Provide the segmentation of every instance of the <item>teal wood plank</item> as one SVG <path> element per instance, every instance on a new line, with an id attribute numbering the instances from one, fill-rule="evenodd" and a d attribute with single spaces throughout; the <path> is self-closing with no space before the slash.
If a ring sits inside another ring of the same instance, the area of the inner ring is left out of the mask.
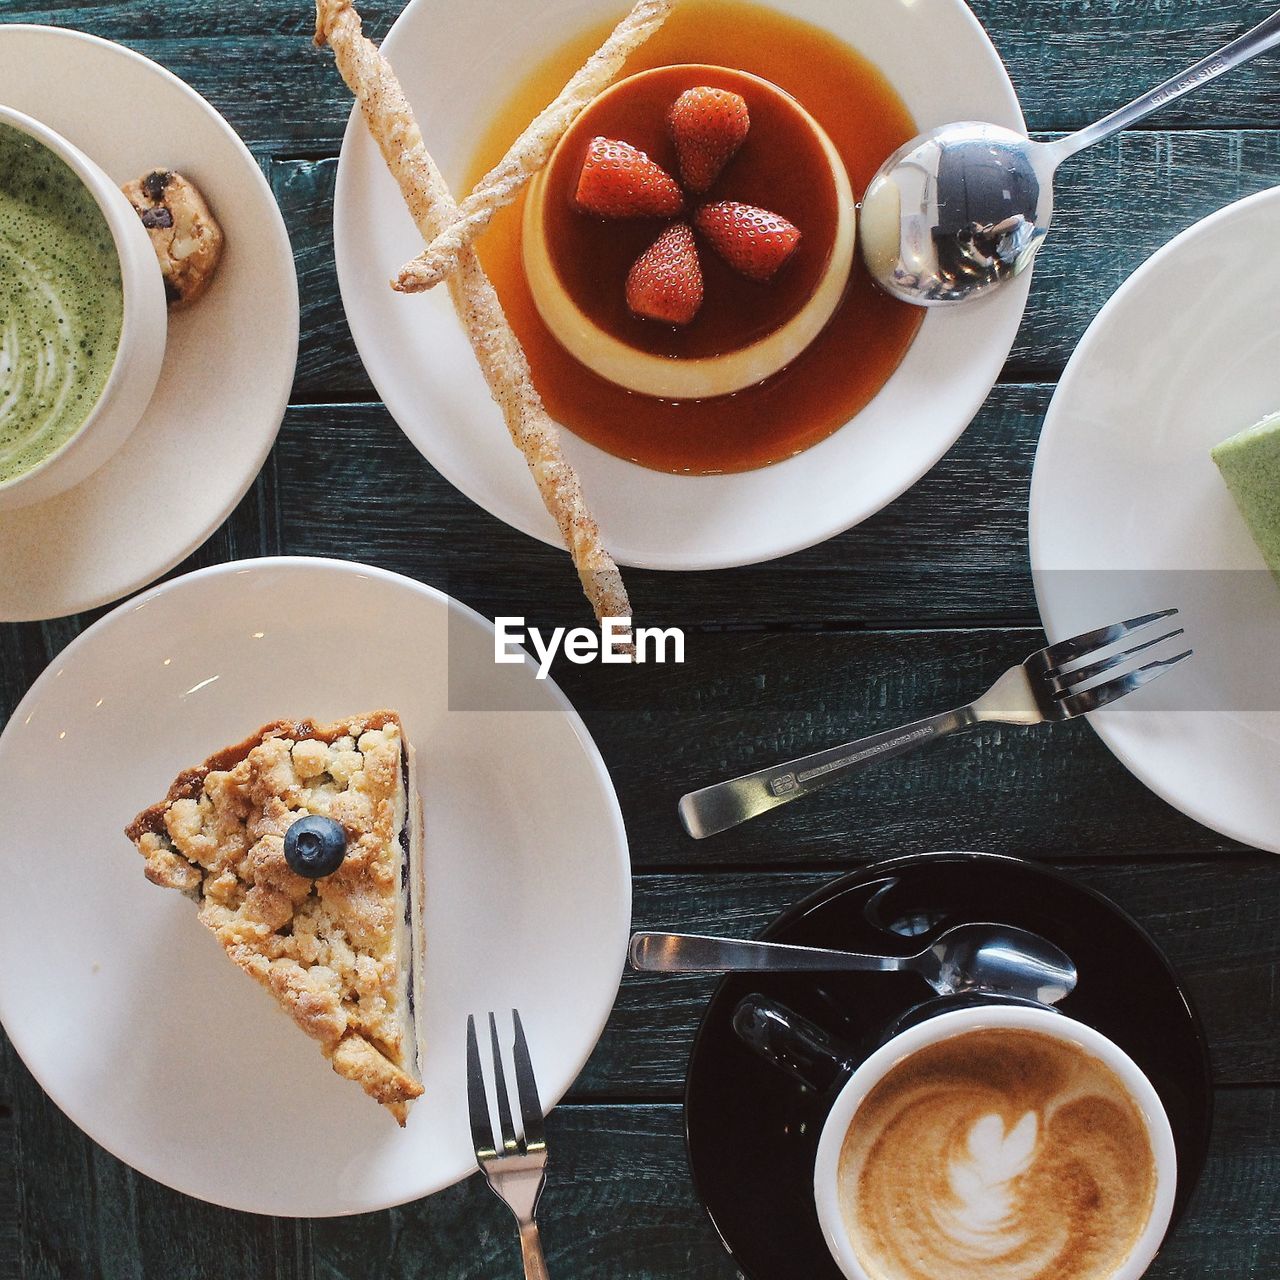
<path id="1" fill-rule="evenodd" d="M 653 1106 L 619 1112 L 613 1107 L 576 1108 L 554 1115 L 549 1137 L 554 1163 L 540 1216 L 551 1275 L 638 1280 L 671 1276 L 701 1280 L 729 1280 L 736 1272 L 717 1244 L 703 1213 L 686 1198 L 681 1117 L 678 1108 Z M 1204 1179 L 1191 1213 L 1147 1275 L 1149 1280 L 1267 1280 L 1280 1272 L 1276 1185 L 1280 1167 L 1280 1110 L 1273 1090 L 1227 1090 L 1219 1095 L 1219 1120 Z M 447 1193 L 372 1221 L 334 1220 L 313 1224 L 318 1276 L 328 1280 L 373 1280 L 374 1276 L 424 1280 L 516 1280 L 522 1274 L 507 1212 L 475 1178 Z M 627 1171 L 616 1181 L 598 1163 L 601 1150 L 612 1151 L 611 1168 Z"/>
<path id="2" fill-rule="evenodd" d="M 1270 1089 L 1230 1089 L 1217 1091 L 1214 1126 L 1206 1169 L 1184 1223 L 1148 1275 L 1148 1280 L 1199 1280 L 1199 1276 L 1259 1280 L 1280 1274 L 1280 1094 Z"/>
<path id="3" fill-rule="evenodd" d="M 1219 852 L 1233 845 L 1170 808 L 1122 768 L 1084 723 L 1028 729 L 990 727 L 865 771 L 849 782 L 707 841 L 692 843 L 676 823 L 675 804 L 682 791 L 965 702 L 1043 640 L 1039 632 L 1029 629 L 702 631 L 690 633 L 684 666 L 563 668 L 560 679 L 604 754 L 620 797 L 638 868 L 733 866 L 839 867 L 893 851 L 949 847 L 978 847 L 1057 858 L 1151 857 Z M 75 619 L 14 630 L 8 642 L 28 680 L 75 634 L 82 620 Z M 435 572 L 428 557 L 421 575 L 446 589 L 455 584 Z M 5 664 L 12 700 L 26 687 Z"/>
<path id="4" fill-rule="evenodd" d="M 251 143 L 277 153 L 311 155 L 335 150 L 351 104 L 327 56 L 310 48 L 313 8 L 300 0 L 257 0 L 247 5 L 208 5 L 189 0 L 159 6 L 136 0 L 115 4 L 29 4 L 21 0 L 0 0 L 0 21 L 32 21 L 79 27 L 130 45 L 180 74 L 224 112 Z M 1189 65 L 1271 11 L 1269 0 L 1161 0 L 1072 0 L 1051 4 L 1006 0 L 978 0 L 974 7 L 1004 58 L 1032 129 L 1064 129 L 1082 125 Z M 1280 86 L 1273 59 L 1264 59 L 1164 110 L 1159 128 L 1280 125 Z M 524 16 L 528 37 L 541 52 L 555 48 L 559 34 L 539 31 L 534 0 L 476 0 L 476 6 Z M 360 6 L 373 37 L 380 38 L 403 5 L 377 0 Z M 263 66 L 271 68 L 269 98 L 264 102 Z"/>
<path id="5" fill-rule="evenodd" d="M 311 1275 L 299 1263 L 310 1255 L 298 1247 L 295 1223 L 218 1209 L 171 1190 L 137 1173 L 92 1142 L 59 1111 L 25 1071 L 6 1038 L 0 1034 L 0 1082 L 9 1081 L 0 1103 L 9 1112 L 14 1160 L 10 1185 L 0 1178 L 6 1202 L 0 1206 L 0 1226 L 8 1214 L 16 1227 L 16 1250 L 0 1254 L 0 1276 L 12 1275 L 27 1280 L 136 1280 L 164 1277 L 252 1276 L 257 1280 L 300 1280 Z M 219 1123 L 217 1105 L 235 1106 L 230 1098 L 210 1103 L 210 1123 Z"/>
<path id="6" fill-rule="evenodd" d="M 1280 1047 L 1273 1030 L 1280 1018 L 1280 887 L 1269 854 L 1201 861 L 1153 862 L 1143 866 L 1066 864 L 1075 879 L 1106 894 L 1142 922 L 1175 965 L 1203 1017 L 1212 1049 L 1215 1078 L 1222 1083 L 1280 1083 Z M 680 1099 L 693 1038 L 717 979 L 694 975 L 641 975 L 629 973 L 600 1043 L 573 1090 L 574 1099 L 618 1099 L 637 1095 L 674 1101 Z M 763 873 L 739 869 L 711 874 L 691 872 L 637 877 L 633 927 L 754 937 L 781 912 L 831 881 L 834 872 Z M 863 850 L 874 858 L 917 849 Z"/>
<path id="7" fill-rule="evenodd" d="M 292 242 L 299 288 L 300 316 L 300 343 L 292 400 L 299 401 L 378 400 L 378 396 L 357 353 L 340 296 L 334 260 L 333 229 L 333 189 L 337 165 L 335 160 L 272 162 L 267 171 Z"/>
<path id="8" fill-rule="evenodd" d="M 734 1273 L 692 1191 L 687 1170 L 680 1109 L 673 1105 L 563 1107 L 551 1116 L 547 1132 L 552 1167 L 539 1215 L 550 1274 L 568 1277 L 729 1277 Z M 514 1278 L 522 1275 L 511 1215 L 476 1176 L 435 1197 L 385 1214 L 356 1219 L 317 1221 L 311 1225 L 318 1280 L 373 1280 L 382 1276 L 419 1280 L 441 1277 Z"/>
<path id="9" fill-rule="evenodd" d="M 863 528 L 781 565 L 717 575 L 631 575 L 639 617 L 692 626 L 685 667 L 563 668 L 557 672 L 604 751 L 623 802 L 639 865 L 657 867 L 694 862 L 696 853 L 673 819 L 680 792 L 767 759 L 783 759 L 966 700 L 1043 640 L 1033 626 L 993 631 L 983 620 L 1035 622 L 1021 541 L 1021 488 L 1011 458 L 1029 459 L 1030 441 L 1017 454 L 990 448 L 991 437 L 973 432 L 932 478 Z M 1228 843 L 1174 812 L 1127 774 L 1083 724 L 1028 730 L 989 729 L 870 771 L 843 787 L 696 846 L 698 863 L 838 865 L 864 840 L 872 849 L 969 843 L 1064 857 L 1214 851 Z M 385 418 L 380 446 L 367 430 L 354 451 L 348 411 L 293 413 L 274 471 L 285 478 L 279 538 L 251 496 L 232 523 L 187 566 L 264 551 L 343 555 L 388 566 L 439 586 L 489 614 L 530 611 L 537 622 L 574 618 L 583 609 L 565 558 L 484 516 L 433 475 Z M 7 716 L 30 683 L 95 614 L 5 629 L 0 637 L 0 715 Z M 943 519 L 930 530 L 928 519 L 943 512 L 967 512 L 975 542 L 966 549 L 966 527 Z M 880 630 L 914 614 L 935 629 Z M 1018 416 L 1000 429 L 1019 439 Z M 1005 388 L 999 396 L 1021 398 L 1023 390 Z M 378 483 L 358 480 L 365 467 Z"/>
<path id="10" fill-rule="evenodd" d="M 884 626 L 902 622 L 957 625 L 987 621 L 1036 622 L 1026 555 L 1026 502 L 1034 447 L 1049 392 L 1048 387 L 1001 387 L 944 461 L 906 495 L 855 530 L 778 562 L 717 573 L 626 572 L 637 616 L 643 621 L 696 626 L 810 626 L 837 623 Z M 319 406 L 290 410 L 276 448 L 281 549 L 290 554 L 322 554 L 367 561 L 432 582 L 487 614 L 524 612 L 561 623 L 590 616 L 564 552 L 520 534 L 473 505 L 427 464 L 381 407 Z"/>
<path id="11" fill-rule="evenodd" d="M 1213 129 L 1200 132 L 1130 131 L 1097 146 L 1062 167 L 1055 191 L 1055 226 L 1037 263 L 1026 316 L 1004 377 L 1019 379 L 1061 372 L 1088 325 L 1110 297 L 1139 266 L 1175 236 L 1227 204 L 1280 183 L 1280 132 L 1252 129 L 1237 131 Z"/>
<path id="12" fill-rule="evenodd" d="M 517 1280 L 521 1273 L 511 1216 L 476 1176 L 430 1199 L 384 1213 L 297 1223 L 235 1215 L 174 1195 L 146 1179 L 118 1170 L 134 1184 L 134 1203 L 151 1206 L 145 1215 L 119 1209 L 110 1221 L 88 1226 L 77 1218 L 110 1178 L 91 1181 L 84 1167 L 63 1168 L 56 1149 L 50 1166 L 32 1166 L 34 1194 L 30 1197 L 21 1274 L 33 1280 L 58 1280 L 82 1276 L 238 1280 L 247 1275 L 277 1280 Z M 551 1174 L 540 1215 L 551 1274 L 593 1280 L 653 1280 L 673 1276 L 728 1280 L 734 1273 L 689 1185 L 680 1108 L 675 1104 L 564 1106 L 549 1119 Z M 1149 1273 L 1149 1280 L 1270 1280 L 1280 1272 L 1277 1190 L 1280 1180 L 1280 1105 L 1275 1088 L 1220 1089 L 1215 1130 L 1206 1171 L 1188 1217 Z M 118 1163 L 100 1152 L 94 1165 Z"/>
<path id="13" fill-rule="evenodd" d="M 785 868 L 842 866 L 889 853 L 934 848 L 977 848 L 1046 858 L 1147 857 L 1217 852 L 1234 846 L 1176 811 L 1127 773 L 1085 723 L 1027 728 L 988 727 L 863 771 L 839 785 L 704 841 L 692 842 L 677 824 L 676 803 L 683 792 L 966 703 L 1041 641 L 1037 632 L 971 630 L 960 632 L 824 632 L 819 642 L 812 633 L 715 633 L 691 637 L 685 665 L 565 669 L 561 682 L 603 752 L 621 801 L 636 865 L 646 869 L 775 866 Z"/>
<path id="14" fill-rule="evenodd" d="M 1132 861 L 1218 854 L 1238 848 L 1165 804 L 1124 769 L 1084 724 L 1026 729 L 988 728 L 868 770 L 837 787 L 706 841 L 694 842 L 679 828 L 675 804 L 683 791 L 963 702 L 1040 640 L 1033 631 L 972 631 L 773 633 L 718 632 L 694 635 L 685 667 L 574 668 L 562 683 L 603 753 L 622 805 L 636 868 L 647 871 L 726 868 L 839 869 L 891 854 L 943 848 L 970 848 L 1073 861 L 1122 856 Z"/>
<path id="15" fill-rule="evenodd" d="M 21 1249 L 19 1186 L 20 1153 L 17 1141 L 17 1126 L 13 1108 L 14 1084 L 9 1066 L 12 1054 L 4 1034 L 0 1031 L 0 1280 L 19 1280 L 18 1261 Z"/>

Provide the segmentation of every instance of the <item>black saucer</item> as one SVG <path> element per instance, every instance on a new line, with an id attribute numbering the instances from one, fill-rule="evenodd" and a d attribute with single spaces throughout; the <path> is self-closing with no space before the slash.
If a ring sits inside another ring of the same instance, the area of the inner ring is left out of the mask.
<path id="1" fill-rule="evenodd" d="M 942 852 L 890 860 L 838 879 L 781 915 L 762 936 L 793 943 L 873 951 L 916 951 L 939 929 L 967 921 L 993 920 L 1034 930 L 1064 948 L 1079 967 L 1079 987 L 1059 1006 L 1064 1013 L 1092 1026 L 1123 1047 L 1149 1077 L 1165 1105 L 1177 1146 L 1179 1173 L 1173 1223 L 1181 1216 L 1204 1162 L 1213 1110 L 1207 1047 L 1200 1022 L 1163 954 L 1135 922 L 1106 898 L 1046 868 L 1005 856 Z M 812 1176 L 818 1138 L 833 1094 L 815 1095 L 746 1046 L 732 1028 L 732 1014 L 743 997 L 756 992 L 774 998 L 856 1049 L 858 1062 L 875 1048 L 888 1026 L 933 993 L 913 974 L 763 975 L 728 976 L 716 989 L 695 1039 L 686 1086 L 687 1141 L 695 1187 L 723 1241 L 746 1280 L 842 1280 L 820 1233 L 812 1196 Z"/>

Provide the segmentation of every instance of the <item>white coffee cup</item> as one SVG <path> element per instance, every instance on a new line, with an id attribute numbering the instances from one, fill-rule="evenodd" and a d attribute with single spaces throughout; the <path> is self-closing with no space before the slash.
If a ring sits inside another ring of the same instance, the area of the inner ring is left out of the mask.
<path id="1" fill-rule="evenodd" d="M 832 1255 L 848 1280 L 873 1280 L 860 1261 L 843 1219 L 838 1194 L 838 1171 L 842 1147 L 860 1107 L 875 1086 L 898 1064 L 919 1050 L 967 1032 L 983 1029 L 1016 1029 L 1030 1031 L 1076 1046 L 1103 1063 L 1120 1079 L 1144 1118 L 1153 1158 L 1156 1178 L 1153 1204 L 1147 1222 L 1125 1260 L 1107 1280 L 1136 1280 L 1144 1274 L 1160 1248 L 1172 1214 L 1177 1180 L 1177 1154 L 1169 1121 L 1154 1086 L 1127 1054 L 1098 1031 L 1045 1007 L 993 1003 L 944 1011 L 907 1027 L 871 1054 L 854 1071 L 839 1092 L 825 1122 L 817 1150 L 814 1177 L 814 1194 L 820 1225 Z M 972 1280 L 983 1280 L 975 1270 Z"/>
<path id="2" fill-rule="evenodd" d="M 123 316 L 115 359 L 104 387 L 82 425 L 58 449 L 29 469 L 0 483 L 0 510 L 22 507 L 51 498 L 86 479 L 122 445 L 142 417 L 154 391 L 162 366 L 167 333 L 167 310 L 162 273 L 145 227 L 123 193 L 101 168 L 60 134 L 21 112 L 0 105 L 0 122 L 29 136 L 61 159 L 90 193 L 108 224 L 119 260 L 123 287 Z"/>

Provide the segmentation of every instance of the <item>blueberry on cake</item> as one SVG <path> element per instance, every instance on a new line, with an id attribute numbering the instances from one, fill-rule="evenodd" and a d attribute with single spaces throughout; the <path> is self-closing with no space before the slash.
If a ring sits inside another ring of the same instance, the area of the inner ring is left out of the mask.
<path id="1" fill-rule="evenodd" d="M 404 1124 L 410 1102 L 422 1094 L 415 1006 L 422 1007 L 422 819 L 409 746 L 396 713 L 381 710 L 330 725 L 284 721 L 268 724 L 240 745 L 226 748 L 176 778 L 164 801 L 144 810 L 125 831 L 146 859 L 145 876 L 157 885 L 178 889 L 197 902 L 199 918 L 217 937 L 231 959 L 270 991 L 303 1031 L 316 1040 L 337 1073 L 357 1083 Z"/>

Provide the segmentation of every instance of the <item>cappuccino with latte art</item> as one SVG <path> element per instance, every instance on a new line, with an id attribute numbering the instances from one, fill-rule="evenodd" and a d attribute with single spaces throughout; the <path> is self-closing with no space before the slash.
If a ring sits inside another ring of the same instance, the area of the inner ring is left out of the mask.
<path id="1" fill-rule="evenodd" d="M 986 1027 L 963 1032 L 916 1050 L 890 1068 L 860 1103 L 840 1150 L 836 1188 L 841 1216 L 859 1263 L 871 1280 L 1109 1280 L 1120 1273 L 1151 1218 L 1157 1190 L 1157 1164 L 1142 1111 L 1115 1070 L 1077 1044 L 1034 1030 L 1012 1027 Z"/>

